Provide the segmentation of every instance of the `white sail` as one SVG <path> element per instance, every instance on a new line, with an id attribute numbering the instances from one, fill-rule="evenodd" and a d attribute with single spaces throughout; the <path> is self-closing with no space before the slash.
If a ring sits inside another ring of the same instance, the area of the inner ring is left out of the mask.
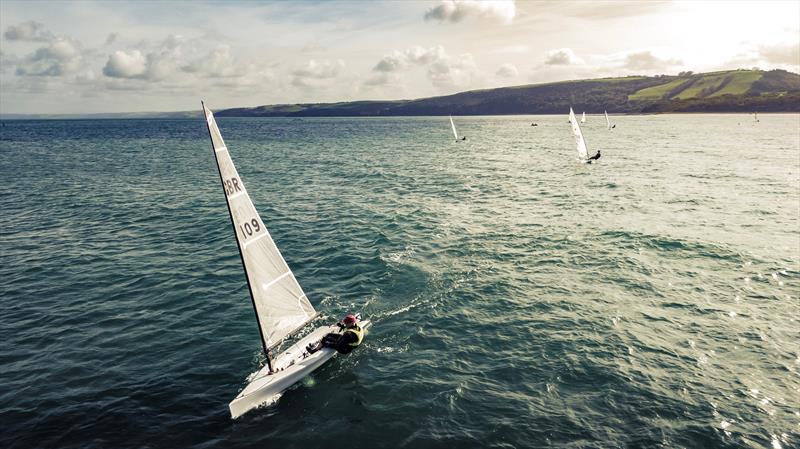
<path id="1" fill-rule="evenodd" d="M 581 131 L 577 120 L 571 107 L 570 112 L 569 119 L 575 139 L 577 148 L 578 158 L 582 161 L 586 161 L 588 158 L 588 149 L 584 138 Z"/>
<path id="2" fill-rule="evenodd" d="M 316 312 L 289 268 L 257 212 L 233 163 L 216 123 L 212 112 L 203 106 L 216 159 L 231 218 L 257 316 L 265 349 L 270 349 L 315 317 Z"/>
<path id="3" fill-rule="evenodd" d="M 605 116 L 607 123 L 608 130 L 609 129 L 611 129 L 611 125 L 610 120 L 608 116 L 607 111 L 604 111 Z"/>
<path id="4" fill-rule="evenodd" d="M 454 134 L 454 137 L 457 141 L 458 139 L 458 135 L 451 115 L 450 118 L 450 119 L 452 130 Z"/>
<path id="5" fill-rule="evenodd" d="M 582 114 L 581 123 L 585 123 L 586 121 L 586 115 L 584 111 Z"/>

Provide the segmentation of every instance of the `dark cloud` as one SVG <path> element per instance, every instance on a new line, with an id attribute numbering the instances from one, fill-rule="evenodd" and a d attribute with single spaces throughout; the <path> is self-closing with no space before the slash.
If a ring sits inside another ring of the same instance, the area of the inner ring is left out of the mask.
<path id="1" fill-rule="evenodd" d="M 674 59 L 661 59 L 654 55 L 649 51 L 643 51 L 645 52 L 632 53 L 628 54 L 625 59 L 624 66 L 625 67 L 631 70 L 666 70 L 672 67 L 681 65 L 684 63 L 680 60 Z"/>
<path id="2" fill-rule="evenodd" d="M 564 48 L 560 49 L 557 49 L 546 52 L 544 64 L 547 65 L 571 65 L 584 63 L 581 59 L 577 58 L 570 48 Z"/>
<path id="3" fill-rule="evenodd" d="M 39 48 L 33 53 L 19 60 L 16 65 L 16 74 L 20 76 L 46 76 L 55 77 L 75 72 L 80 66 L 82 59 L 82 53 L 78 42 L 62 38 L 54 38 L 47 46 Z"/>
<path id="4" fill-rule="evenodd" d="M 480 77 L 479 71 L 471 54 L 465 54 L 455 57 L 451 57 L 447 56 L 439 59 L 431 64 L 428 68 L 427 75 L 433 85 L 442 88 L 446 88 L 467 87 L 472 85 L 476 79 Z"/>
<path id="5" fill-rule="evenodd" d="M 507 63 L 509 64 L 504 64 L 497 70 L 496 74 L 498 77 L 509 78 L 513 78 L 518 76 L 519 72 L 516 66 L 513 64 Z"/>
<path id="6" fill-rule="evenodd" d="M 44 25 L 34 21 L 29 21 L 8 27 L 4 34 L 5 38 L 10 41 L 20 41 L 47 42 L 52 40 L 56 37 L 51 33 L 44 29 Z"/>

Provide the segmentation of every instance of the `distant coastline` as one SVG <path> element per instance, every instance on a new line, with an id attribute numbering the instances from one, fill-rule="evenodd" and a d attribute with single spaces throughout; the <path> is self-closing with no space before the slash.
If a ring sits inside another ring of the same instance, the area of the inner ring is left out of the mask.
<path id="1" fill-rule="evenodd" d="M 219 117 L 360 117 L 415 116 L 560 115 L 571 107 L 578 111 L 596 114 L 607 110 L 609 114 L 710 113 L 800 113 L 800 75 L 786 71 L 735 70 L 697 74 L 685 72 L 678 75 L 636 76 L 558 82 L 468 91 L 450 95 L 410 100 L 360 101 L 329 103 L 298 103 L 218 110 L 215 115 Z M 166 119 L 202 117 L 198 111 L 77 114 L 0 114 L 0 120 L 39 119 Z"/>

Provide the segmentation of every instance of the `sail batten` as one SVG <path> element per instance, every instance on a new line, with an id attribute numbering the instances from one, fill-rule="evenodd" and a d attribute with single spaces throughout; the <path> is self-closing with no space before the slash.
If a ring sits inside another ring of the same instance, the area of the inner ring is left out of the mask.
<path id="1" fill-rule="evenodd" d="M 284 259 L 258 213 L 235 167 L 215 121 L 213 113 L 204 106 L 209 132 L 214 150 L 222 184 L 245 271 L 265 350 L 275 347 L 292 333 L 309 323 L 317 314 Z"/>

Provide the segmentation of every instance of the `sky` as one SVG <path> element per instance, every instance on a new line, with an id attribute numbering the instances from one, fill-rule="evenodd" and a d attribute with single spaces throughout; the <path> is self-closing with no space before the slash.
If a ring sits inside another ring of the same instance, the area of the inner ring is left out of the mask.
<path id="1" fill-rule="evenodd" d="M 164 1 L 4 1 L 0 2 L 0 114 L 50 114 L 195 110 L 202 98 L 214 109 L 289 103 L 405 99 L 444 95 L 468 90 L 579 79 L 639 75 L 674 74 L 684 71 L 702 72 L 742 68 L 783 69 L 800 73 L 800 1 L 512 1 L 439 0 L 433 1 L 232 1 L 200 2 Z"/>

